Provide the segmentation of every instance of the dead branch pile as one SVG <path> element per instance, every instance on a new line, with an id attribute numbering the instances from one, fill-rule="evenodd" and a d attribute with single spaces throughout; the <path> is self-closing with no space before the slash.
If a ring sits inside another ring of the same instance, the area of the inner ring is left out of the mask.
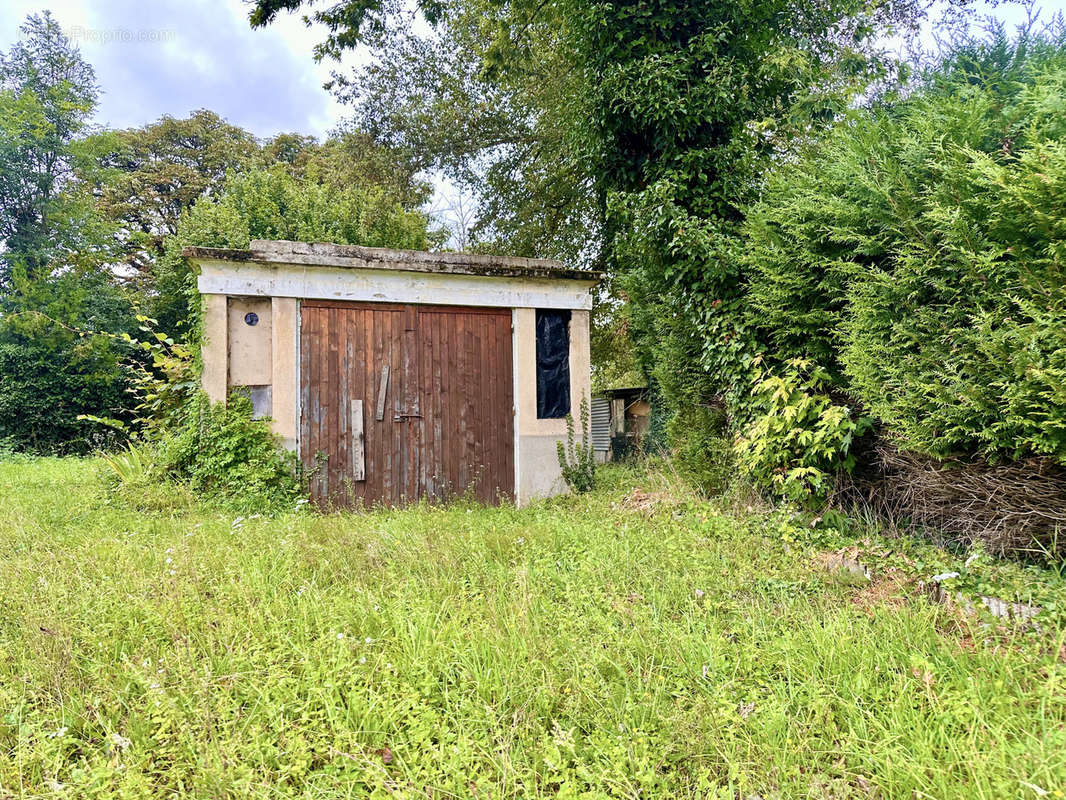
<path id="1" fill-rule="evenodd" d="M 1034 458 L 998 465 L 981 462 L 942 462 L 927 456 L 901 451 L 882 440 L 874 447 L 873 460 L 876 468 L 849 480 L 842 488 L 838 499 L 858 501 L 876 516 L 894 525 L 910 525 L 931 529 L 949 539 L 965 544 L 981 542 L 994 554 L 1066 556 L 1066 469 L 1045 458 Z"/>

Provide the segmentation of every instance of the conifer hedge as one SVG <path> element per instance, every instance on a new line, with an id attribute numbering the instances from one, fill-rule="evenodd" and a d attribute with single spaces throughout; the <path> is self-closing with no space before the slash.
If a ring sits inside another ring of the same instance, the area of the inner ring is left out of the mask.
<path id="1" fill-rule="evenodd" d="M 854 114 L 797 158 L 773 171 L 745 226 L 749 320 L 774 360 L 809 359 L 830 373 L 831 390 L 854 400 L 879 422 L 898 448 L 939 458 L 977 459 L 997 463 L 1038 456 L 1066 464 L 1066 39 L 1000 36 L 988 43 L 963 48 L 925 78 L 911 95 Z"/>

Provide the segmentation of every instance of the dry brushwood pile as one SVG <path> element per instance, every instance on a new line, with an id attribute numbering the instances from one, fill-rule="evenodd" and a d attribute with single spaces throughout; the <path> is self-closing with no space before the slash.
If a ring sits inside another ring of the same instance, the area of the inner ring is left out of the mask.
<path id="1" fill-rule="evenodd" d="M 854 480 L 846 493 L 856 497 L 876 515 L 895 524 L 908 524 L 935 530 L 947 538 L 965 544 L 980 542 L 997 555 L 1013 553 L 1057 557 L 1066 556 L 1066 543 L 1058 534 L 1066 528 L 1066 469 L 1045 458 L 1034 457 L 1022 461 L 999 464 L 981 462 L 941 461 L 881 443 L 875 452 L 879 475 L 872 478 Z"/>

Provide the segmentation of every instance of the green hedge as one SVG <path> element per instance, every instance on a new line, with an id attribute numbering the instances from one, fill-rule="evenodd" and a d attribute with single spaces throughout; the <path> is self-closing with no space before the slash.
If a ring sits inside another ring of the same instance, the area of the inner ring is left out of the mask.
<path id="1" fill-rule="evenodd" d="M 762 199 L 748 219 L 749 318 L 776 362 L 807 357 L 828 370 L 832 389 L 850 396 L 881 422 L 901 447 L 939 457 L 979 457 L 994 461 L 1044 454 L 1066 465 L 1066 137 L 1066 42 L 1026 37 L 1012 43 L 1002 36 L 990 43 L 966 47 L 929 75 L 909 98 L 851 116 L 828 137 L 770 176 Z"/>

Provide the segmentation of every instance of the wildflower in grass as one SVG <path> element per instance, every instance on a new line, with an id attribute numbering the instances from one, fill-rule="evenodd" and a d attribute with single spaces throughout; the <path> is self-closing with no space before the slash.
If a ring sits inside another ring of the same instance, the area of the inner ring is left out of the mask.
<path id="1" fill-rule="evenodd" d="M 131 740 L 117 732 L 112 732 L 110 739 L 112 744 L 119 750 L 125 752 L 132 744 Z"/>
<path id="2" fill-rule="evenodd" d="M 367 661 L 367 660 L 365 656 L 364 656 L 359 659 L 359 663 L 361 664 L 365 664 Z"/>
<path id="3" fill-rule="evenodd" d="M 368 645 L 373 643 L 373 639 L 370 637 L 366 637 L 364 641 Z"/>
<path id="4" fill-rule="evenodd" d="M 338 640 L 342 640 L 344 638 L 344 634 L 342 633 L 338 633 L 337 632 L 336 637 Z"/>
<path id="5" fill-rule="evenodd" d="M 68 730 L 67 726 L 62 726 L 55 731 L 48 735 L 48 738 L 63 738 L 67 734 Z"/>

